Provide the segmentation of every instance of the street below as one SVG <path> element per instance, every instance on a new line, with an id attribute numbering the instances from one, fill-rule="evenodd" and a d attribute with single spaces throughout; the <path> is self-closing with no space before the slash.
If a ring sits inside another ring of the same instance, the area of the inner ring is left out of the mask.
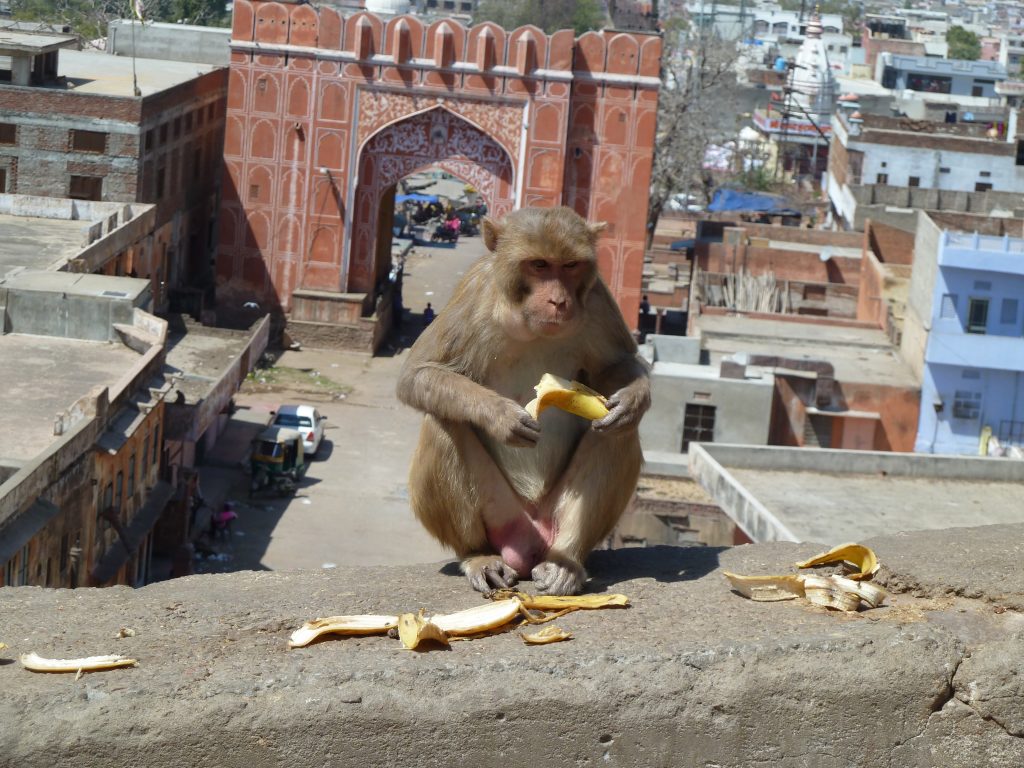
<path id="1" fill-rule="evenodd" d="M 422 329 L 422 313 L 428 301 L 438 313 L 446 306 L 454 287 L 471 263 L 485 253 L 480 237 L 461 238 L 456 246 L 417 244 L 404 265 L 403 303 L 406 308 L 404 324 L 378 357 L 346 352 L 302 349 L 282 352 L 273 369 L 259 370 L 236 397 L 237 410 L 201 469 L 201 489 L 211 509 L 228 500 L 234 501 L 239 515 L 227 540 L 213 540 L 211 548 L 199 547 L 195 568 L 197 572 L 326 568 L 344 565 L 394 565 L 439 562 L 454 557 L 426 534 L 408 507 L 407 478 L 422 415 L 398 402 L 394 387 L 407 350 Z M 295 494 L 281 497 L 265 492 L 250 499 L 247 460 L 250 440 L 268 423 L 274 410 L 284 403 L 310 403 L 327 416 L 324 442 Z"/>

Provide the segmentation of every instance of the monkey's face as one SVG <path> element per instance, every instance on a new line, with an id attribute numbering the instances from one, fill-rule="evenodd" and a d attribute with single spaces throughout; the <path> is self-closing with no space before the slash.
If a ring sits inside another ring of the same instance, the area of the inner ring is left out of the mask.
<path id="1" fill-rule="evenodd" d="M 552 338 L 562 338 L 573 334 L 579 329 L 583 316 L 583 303 L 587 289 L 592 282 L 593 264 L 590 260 L 578 259 L 560 260 L 541 258 L 526 259 L 520 263 L 522 319 L 526 330 L 535 337 Z"/>

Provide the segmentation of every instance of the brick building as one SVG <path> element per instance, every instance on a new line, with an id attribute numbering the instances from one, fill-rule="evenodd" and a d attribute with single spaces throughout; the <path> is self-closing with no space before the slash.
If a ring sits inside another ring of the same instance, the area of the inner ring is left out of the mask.
<path id="1" fill-rule="evenodd" d="M 7 77 L 0 78 L 0 192 L 112 202 L 154 203 L 156 218 L 152 245 L 161 272 L 153 275 L 134 267 L 134 274 L 153 279 L 155 309 L 166 309 L 172 291 L 200 287 L 209 279 L 209 250 L 217 207 L 227 81 L 227 68 L 199 64 L 125 58 L 74 50 L 76 38 L 65 35 L 45 35 L 6 31 L 0 38 L 0 61 L 9 60 Z M 198 299 L 186 308 L 198 310 Z"/>
<path id="2" fill-rule="evenodd" d="M 234 6 L 231 72 L 225 147 L 226 174 L 217 265 L 219 297 L 231 308 L 253 300 L 287 318 L 307 342 L 323 329 L 336 329 L 340 342 L 375 348 L 386 331 L 394 186 L 407 175 L 435 164 L 476 188 L 498 217 L 516 207 L 567 205 L 592 220 L 610 224 L 598 245 L 601 272 L 631 323 L 639 306 L 647 204 L 659 80 L 660 37 L 640 33 L 590 32 L 577 39 L 570 29 L 547 35 L 533 26 L 508 32 L 489 22 L 468 29 L 449 19 L 427 25 L 412 15 L 383 19 L 364 12 L 345 17 L 331 7 L 237 0 Z"/>

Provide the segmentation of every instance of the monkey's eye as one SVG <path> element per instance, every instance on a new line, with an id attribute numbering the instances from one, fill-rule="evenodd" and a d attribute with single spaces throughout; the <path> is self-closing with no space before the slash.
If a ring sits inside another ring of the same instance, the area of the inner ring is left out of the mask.
<path id="1" fill-rule="evenodd" d="M 539 272 L 542 271 L 546 271 L 549 267 L 549 263 L 545 260 L 538 259 L 531 261 L 530 265 L 532 269 Z"/>
<path id="2" fill-rule="evenodd" d="M 563 269 L 572 271 L 576 269 L 580 266 L 580 262 L 574 260 L 563 263 Z"/>

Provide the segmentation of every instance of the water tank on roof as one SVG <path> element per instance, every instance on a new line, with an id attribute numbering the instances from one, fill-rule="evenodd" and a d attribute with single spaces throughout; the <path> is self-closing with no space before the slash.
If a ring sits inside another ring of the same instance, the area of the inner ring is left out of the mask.
<path id="1" fill-rule="evenodd" d="M 408 0 L 366 0 L 365 5 L 365 9 L 370 12 L 380 15 L 398 15 L 410 13 L 412 9 L 412 3 Z"/>

